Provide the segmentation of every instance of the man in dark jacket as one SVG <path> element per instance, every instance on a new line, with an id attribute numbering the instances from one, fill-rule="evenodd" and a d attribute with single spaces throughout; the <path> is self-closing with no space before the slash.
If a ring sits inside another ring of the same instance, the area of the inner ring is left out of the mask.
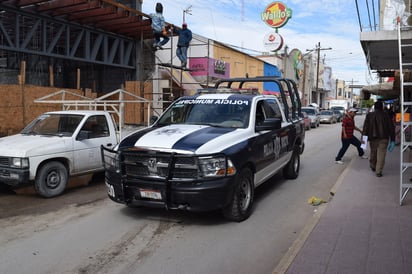
<path id="1" fill-rule="evenodd" d="M 187 53 L 190 43 L 192 39 L 192 34 L 191 30 L 187 28 L 187 23 L 183 23 L 182 25 L 182 29 L 174 29 L 174 32 L 178 34 L 179 35 L 176 53 L 177 56 L 181 62 L 182 69 L 183 68 L 185 68 L 187 64 Z"/>
<path id="2" fill-rule="evenodd" d="M 394 125 L 388 113 L 384 111 L 383 102 L 377 101 L 374 105 L 374 111 L 368 113 L 365 119 L 363 130 L 363 135 L 368 136 L 368 140 L 370 148 L 370 156 L 369 160 L 370 164 L 370 168 L 375 172 L 377 177 L 381 177 L 385 161 L 386 153 L 387 150 L 392 151 L 395 144 L 395 132 Z M 389 140 L 391 142 L 388 149 Z"/>

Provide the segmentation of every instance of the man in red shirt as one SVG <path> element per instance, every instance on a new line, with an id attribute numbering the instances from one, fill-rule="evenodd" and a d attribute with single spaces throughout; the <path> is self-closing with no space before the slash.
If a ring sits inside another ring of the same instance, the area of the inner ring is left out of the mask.
<path id="1" fill-rule="evenodd" d="M 364 155 L 364 151 L 361 147 L 361 141 L 354 136 L 354 130 L 359 131 L 362 135 L 362 130 L 355 126 L 354 116 L 358 110 L 354 108 L 350 108 L 342 121 L 342 132 L 341 136 L 342 146 L 337 155 L 335 159 L 335 164 L 343 164 L 342 158 L 346 152 L 350 144 L 354 145 L 357 148 L 359 156 L 367 160 L 367 155 Z"/>

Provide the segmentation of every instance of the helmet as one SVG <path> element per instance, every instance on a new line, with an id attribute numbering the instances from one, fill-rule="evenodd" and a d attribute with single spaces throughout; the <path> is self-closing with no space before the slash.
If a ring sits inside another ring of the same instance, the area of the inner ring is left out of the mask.
<path id="1" fill-rule="evenodd" d="M 187 23 L 183 23 L 182 26 L 182 28 L 187 28 Z"/>

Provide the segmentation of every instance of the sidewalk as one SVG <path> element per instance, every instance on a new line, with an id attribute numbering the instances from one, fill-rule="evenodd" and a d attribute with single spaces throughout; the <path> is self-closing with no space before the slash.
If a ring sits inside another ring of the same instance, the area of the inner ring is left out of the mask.
<path id="1" fill-rule="evenodd" d="M 334 197 L 329 203 L 325 204 L 318 220 L 313 224 L 313 228 L 304 239 L 295 254 L 290 255 L 287 265 L 279 266 L 275 269 L 275 273 L 299 274 L 344 273 L 356 274 L 361 273 L 382 273 L 389 274 L 412 273 L 412 191 L 405 199 L 402 206 L 399 205 L 399 172 L 399 145 L 393 152 L 387 153 L 383 176 L 379 178 L 369 169 L 369 160 L 354 157 L 338 180 Z"/>

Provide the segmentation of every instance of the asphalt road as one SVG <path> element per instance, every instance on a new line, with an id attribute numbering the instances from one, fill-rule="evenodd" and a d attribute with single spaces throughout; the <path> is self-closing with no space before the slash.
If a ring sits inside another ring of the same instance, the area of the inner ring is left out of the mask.
<path id="1" fill-rule="evenodd" d="M 195 213 L 142 208 L 134 209 L 115 203 L 107 198 L 102 176 L 96 176 L 87 187 L 75 183 L 63 196 L 47 199 L 36 196 L 30 188 L 22 189 L 16 194 L 3 190 L 0 194 L 0 273 L 180 273 L 226 273 L 271 273 L 285 255 L 304 229 L 306 224 L 312 220 L 318 208 L 309 204 L 308 200 L 312 195 L 328 201 L 331 197 L 329 192 L 346 166 L 334 164 L 334 158 L 340 146 L 340 124 L 323 125 L 306 133 L 306 147 L 301 159 L 300 176 L 295 180 L 284 180 L 280 175 L 276 175 L 256 190 L 255 207 L 252 216 L 244 222 L 238 223 L 226 221 L 219 212 Z M 343 160 L 356 157 L 355 148 L 350 148 Z"/>

